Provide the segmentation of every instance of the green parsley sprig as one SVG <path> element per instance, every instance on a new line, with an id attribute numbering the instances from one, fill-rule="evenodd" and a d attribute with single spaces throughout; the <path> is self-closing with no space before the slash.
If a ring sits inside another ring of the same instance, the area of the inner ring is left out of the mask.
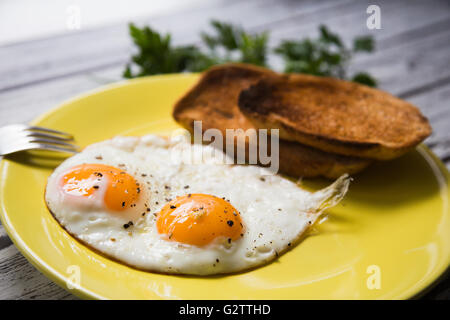
<path id="1" fill-rule="evenodd" d="M 209 48 L 209 55 L 215 58 L 218 63 L 235 62 L 239 62 L 248 63 L 261 66 L 266 66 L 267 52 L 268 33 L 264 32 L 259 34 L 249 34 L 239 27 L 234 25 L 213 20 L 211 24 L 214 30 L 214 34 L 209 34 L 202 31 L 201 36 L 203 43 Z"/>
<path id="2" fill-rule="evenodd" d="M 205 70 L 213 65 L 231 62 L 241 62 L 267 67 L 268 44 L 269 34 L 266 32 L 250 34 L 238 26 L 214 20 L 211 23 L 213 33 L 201 32 L 202 50 L 197 46 L 172 46 L 170 34 L 163 35 L 147 26 L 140 28 L 133 24 L 129 24 L 129 32 L 138 50 L 127 65 L 123 75 L 127 78 L 131 78 L 154 74 L 184 72 L 197 72 Z M 372 37 L 359 37 L 354 39 L 352 49 L 348 49 L 338 35 L 329 31 L 327 27 L 319 26 L 320 35 L 317 39 L 289 40 L 282 41 L 280 45 L 274 49 L 274 53 L 280 55 L 283 59 L 285 67 L 285 72 L 294 72 L 347 79 L 347 67 L 354 54 L 361 52 L 373 52 L 375 43 Z M 361 72 L 352 76 L 350 80 L 372 86 L 376 86 L 376 80 L 367 73 Z"/>
<path id="3" fill-rule="evenodd" d="M 203 71 L 217 62 L 203 53 L 195 46 L 180 46 L 174 47 L 171 42 L 171 38 L 170 34 L 162 35 L 149 27 L 138 28 L 133 24 L 129 24 L 129 31 L 134 43 L 138 49 L 138 53 L 132 56 L 132 62 L 127 65 L 123 75 L 126 78 L 131 78 L 156 74 L 172 73 L 186 71 Z M 132 72 L 132 64 L 138 66 L 138 72 Z"/>
<path id="4" fill-rule="evenodd" d="M 374 40 L 371 36 L 358 37 L 353 40 L 353 49 L 347 48 L 341 39 L 337 34 L 331 32 L 327 27 L 323 25 L 319 27 L 320 35 L 317 39 L 313 39 L 307 38 L 299 41 L 291 40 L 282 41 L 280 45 L 275 49 L 275 53 L 281 55 L 285 63 L 285 72 L 305 73 L 320 76 L 325 76 L 334 77 L 342 79 L 348 79 L 347 74 L 347 68 L 351 59 L 355 53 L 364 52 L 372 52 L 374 49 Z M 353 75 L 350 80 L 371 86 L 376 86 L 376 80 L 367 73 L 362 72 Z"/>

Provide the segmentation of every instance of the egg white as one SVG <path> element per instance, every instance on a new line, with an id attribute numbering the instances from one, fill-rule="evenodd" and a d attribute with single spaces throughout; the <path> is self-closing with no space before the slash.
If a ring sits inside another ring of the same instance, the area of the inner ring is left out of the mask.
<path id="1" fill-rule="evenodd" d="M 172 273 L 203 275 L 236 272 L 267 263 L 295 244 L 308 227 L 313 224 L 325 207 L 335 205 L 346 193 L 349 182 L 348 176 L 342 177 L 329 187 L 314 193 L 302 189 L 295 183 L 279 175 L 272 175 L 262 167 L 241 165 L 226 165 L 227 160 L 222 153 L 208 146 L 194 145 L 179 139 L 168 139 L 154 135 L 139 137 L 119 137 L 88 146 L 81 152 L 63 162 L 49 177 L 45 197 L 49 209 L 62 226 L 72 235 L 97 250 L 126 264 L 145 270 Z M 158 233 L 156 226 L 156 215 L 167 202 L 174 198 L 189 193 L 201 193 L 224 197 L 240 212 L 245 233 L 239 240 L 200 247 L 169 241 Z M 113 214 L 97 206 L 87 208 L 73 203 L 68 203 L 61 194 L 59 183 L 62 174 L 70 168 L 83 163 L 99 163 L 119 167 L 134 177 L 142 185 L 141 201 L 130 215 L 137 217 L 130 228 L 123 228 L 129 219 L 118 214 Z M 195 155 L 204 154 L 203 162 L 195 163 L 186 162 L 186 149 Z"/>

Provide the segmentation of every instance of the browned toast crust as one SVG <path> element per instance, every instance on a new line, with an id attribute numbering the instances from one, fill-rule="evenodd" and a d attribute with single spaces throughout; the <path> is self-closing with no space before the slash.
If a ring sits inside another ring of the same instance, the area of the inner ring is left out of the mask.
<path id="1" fill-rule="evenodd" d="M 279 128 L 281 138 L 302 143 L 325 151 L 345 155 L 384 160 L 397 157 L 410 150 L 431 134 L 431 128 L 427 120 L 416 107 L 385 92 L 351 82 L 328 78 L 296 74 L 263 79 L 241 92 L 238 103 L 241 112 L 259 128 Z"/>
<path id="2" fill-rule="evenodd" d="M 194 120 L 202 120 L 202 130 L 217 128 L 225 135 L 225 129 L 241 129 L 246 130 L 255 128 L 254 124 L 247 119 L 239 110 L 237 103 L 240 91 L 246 88 L 263 78 L 279 77 L 279 75 L 267 69 L 241 64 L 229 64 L 212 68 L 203 74 L 198 83 L 177 102 L 173 111 L 173 116 L 177 122 L 192 132 Z M 303 176 L 308 177 L 322 176 L 330 178 L 335 178 L 345 173 L 353 174 L 367 167 L 371 161 L 357 158 L 337 155 L 321 151 L 295 142 L 280 140 L 279 150 L 280 160 L 280 172 L 295 177 Z"/>

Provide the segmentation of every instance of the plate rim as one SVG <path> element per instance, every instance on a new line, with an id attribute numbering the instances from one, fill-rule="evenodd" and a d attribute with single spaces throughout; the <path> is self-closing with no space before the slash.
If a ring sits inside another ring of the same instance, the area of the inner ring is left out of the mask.
<path id="1" fill-rule="evenodd" d="M 30 249 L 11 223 L 3 201 L 1 201 L 0 220 L 9 237 L 15 246 L 24 257 L 37 269 L 49 279 L 68 292 L 82 299 L 95 299 L 104 300 L 108 298 L 92 291 L 81 285 L 80 286 L 69 290 L 66 285 L 67 281 L 67 277 L 62 275 L 45 262 L 34 252 Z M 106 84 L 90 90 L 83 92 L 63 101 L 30 121 L 30 124 L 35 125 L 54 114 L 67 107 L 72 103 L 78 100 L 83 99 L 96 94 L 102 93 L 135 83 L 150 81 L 156 81 L 163 79 L 198 76 L 201 73 L 172 73 L 170 74 L 165 74 L 141 77 L 132 79 L 125 79 Z M 405 290 L 391 299 L 413 299 L 418 298 L 429 290 L 450 272 L 450 254 L 447 258 L 447 266 L 439 267 L 435 276 L 430 278 L 418 287 Z M 449 193 L 450 175 L 449 171 L 440 159 L 424 144 L 421 144 L 417 147 L 422 149 L 431 159 L 437 166 L 440 172 L 445 178 L 447 190 L 447 194 Z M 4 181 L 3 177 L 8 163 L 3 156 L 0 163 L 0 193 L 3 198 Z"/>

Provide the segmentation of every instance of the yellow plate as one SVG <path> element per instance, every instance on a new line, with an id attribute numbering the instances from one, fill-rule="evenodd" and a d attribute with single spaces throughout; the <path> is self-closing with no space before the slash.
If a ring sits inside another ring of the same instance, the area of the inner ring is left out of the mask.
<path id="1" fill-rule="evenodd" d="M 68 290 L 67 281 L 75 286 L 70 292 L 85 298 L 142 299 L 170 298 L 175 299 L 391 299 L 412 297 L 434 282 L 450 264 L 450 215 L 448 205 L 448 170 L 423 146 L 394 161 L 377 164 L 355 177 L 348 194 L 342 203 L 329 211 L 328 218 L 315 228 L 314 232 L 297 246 L 269 265 L 246 273 L 213 277 L 197 277 L 162 275 L 139 271 L 110 260 L 94 252 L 76 241 L 63 230 L 46 209 L 43 198 L 46 179 L 60 159 L 19 155 L 2 161 L 0 190 L 1 220 L 11 238 L 27 259 L 52 280 Z M 44 115 L 32 123 L 73 133 L 82 146 L 120 134 L 142 134 L 152 132 L 168 132 L 177 127 L 170 116 L 173 103 L 197 80 L 199 76 L 188 74 L 150 77 L 119 83 L 77 98 Z M 309 189 L 325 185 L 324 180 L 306 180 L 305 184 Z M 80 285 L 76 286 L 79 271 Z"/>

